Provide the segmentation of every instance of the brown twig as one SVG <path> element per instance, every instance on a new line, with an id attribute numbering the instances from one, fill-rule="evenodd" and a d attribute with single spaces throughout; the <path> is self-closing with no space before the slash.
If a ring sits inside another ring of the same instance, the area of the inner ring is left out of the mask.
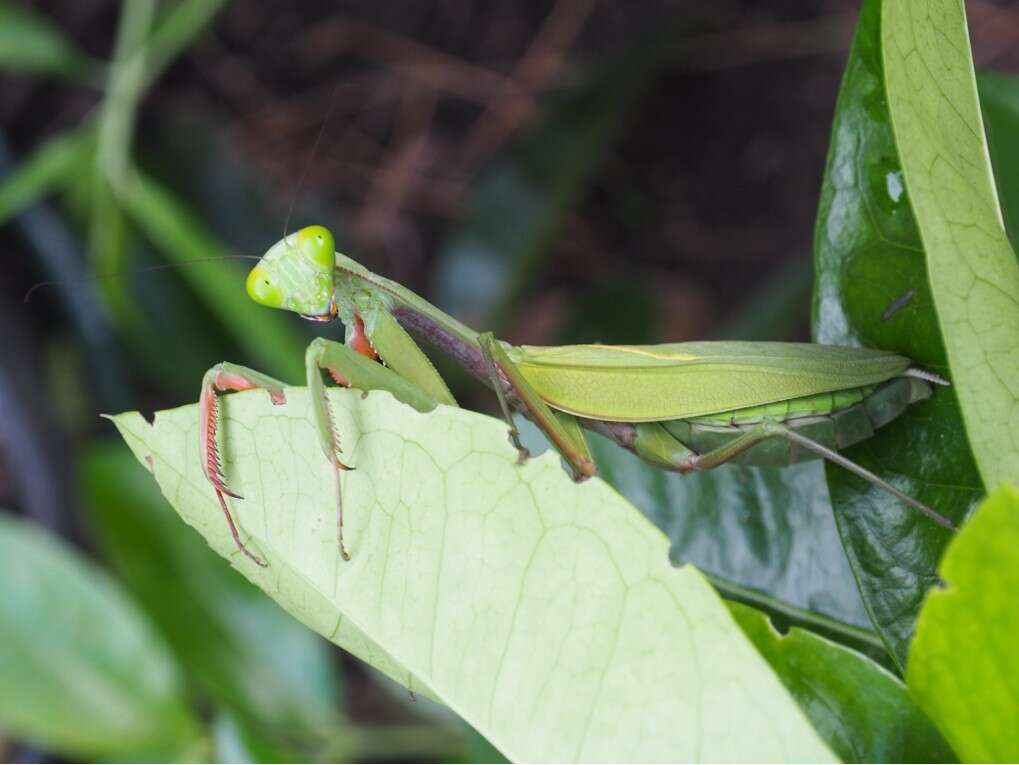
<path id="1" fill-rule="evenodd" d="M 361 21 L 339 16 L 320 24 L 308 35 L 303 52 L 304 63 L 311 67 L 342 53 L 351 54 L 356 53 L 366 59 L 394 70 L 402 76 L 435 90 L 457 95 L 472 102 L 487 103 L 494 92 L 505 93 L 506 98 L 513 100 L 530 98 L 528 93 L 499 73 L 452 56 L 415 40 Z"/>
<path id="2" fill-rule="evenodd" d="M 531 94 L 531 99 L 511 98 L 511 91 L 506 87 L 490 93 L 487 110 L 478 120 L 465 142 L 460 157 L 460 163 L 467 173 L 485 159 L 524 123 L 536 108 L 533 95 L 540 91 L 562 68 L 566 52 L 576 38 L 593 9 L 596 0 L 558 0 L 530 45 L 527 52 L 518 62 L 511 77 L 514 89 Z"/>
<path id="3" fill-rule="evenodd" d="M 759 25 L 679 38 L 666 54 L 686 72 L 711 71 L 772 61 L 787 60 L 808 56 L 846 51 L 856 22 L 856 13 L 840 13 L 798 21 Z"/>

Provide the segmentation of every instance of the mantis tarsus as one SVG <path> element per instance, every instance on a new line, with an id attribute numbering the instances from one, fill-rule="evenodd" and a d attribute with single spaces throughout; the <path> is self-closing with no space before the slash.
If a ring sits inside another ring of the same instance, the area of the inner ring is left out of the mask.
<path id="1" fill-rule="evenodd" d="M 325 392 L 324 373 L 337 384 L 367 390 L 383 389 L 422 412 L 457 401 L 411 334 L 439 348 L 494 389 L 521 460 L 527 458 L 512 418 L 513 407 L 525 413 L 549 438 L 579 480 L 597 473 L 581 427 L 607 432 L 650 464 L 679 472 L 709 469 L 730 461 L 759 465 L 782 465 L 806 459 L 828 458 L 885 490 L 944 527 L 954 528 L 952 522 L 835 451 L 866 439 L 913 403 L 929 397 L 940 378 L 912 367 L 910 359 L 888 351 L 793 343 L 704 342 L 641 346 L 582 345 L 555 347 L 512 346 L 474 331 L 399 284 L 371 272 L 336 250 L 329 230 L 312 225 L 285 237 L 270 248 L 246 278 L 247 294 L 260 305 L 293 311 L 313 320 L 341 319 L 346 326 L 346 344 L 318 338 L 307 347 L 306 366 L 313 418 L 323 453 L 335 468 L 338 546 L 344 559 L 350 559 L 344 542 L 340 474 L 347 469 Z M 266 564 L 242 544 L 225 497 L 241 498 L 228 487 L 217 448 L 219 393 L 262 387 L 277 400 L 285 384 L 255 371 L 224 362 L 205 373 L 200 400 L 203 468 L 216 493 L 238 549 L 261 566 Z"/>

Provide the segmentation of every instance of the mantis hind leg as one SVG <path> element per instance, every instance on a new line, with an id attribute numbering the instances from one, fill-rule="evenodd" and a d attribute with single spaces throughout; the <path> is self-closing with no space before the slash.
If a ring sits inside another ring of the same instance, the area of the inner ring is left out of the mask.
<path id="1" fill-rule="evenodd" d="M 770 438 L 780 437 L 811 451 L 877 486 L 945 528 L 955 530 L 956 526 L 951 521 L 927 506 L 904 493 L 883 479 L 832 449 L 781 423 L 771 420 L 765 420 L 746 430 L 725 444 L 702 454 L 697 454 L 688 448 L 656 422 L 638 425 L 634 447 L 640 457 L 657 465 L 683 473 L 695 470 L 709 470 L 731 461 L 757 444 Z"/>
<path id="2" fill-rule="evenodd" d="M 534 423 L 544 432 L 573 470 L 576 478 L 580 480 L 593 476 L 597 471 L 576 418 L 560 412 L 553 412 L 527 381 L 491 333 L 485 333 L 478 338 L 493 387 L 510 430 L 510 439 L 520 455 L 521 463 L 527 458 L 528 453 L 521 443 L 518 430 L 513 420 L 504 385 L 508 387 L 524 406 Z"/>
<path id="3" fill-rule="evenodd" d="M 234 541 L 240 551 L 259 566 L 266 567 L 267 563 L 249 550 L 241 539 L 225 497 L 244 499 L 240 495 L 230 489 L 225 479 L 218 437 L 220 413 L 219 396 L 227 392 L 260 388 L 267 390 L 274 404 L 284 404 L 283 383 L 271 377 L 245 367 L 222 361 L 204 374 L 199 402 L 201 439 L 200 452 L 203 471 L 214 490 Z"/>

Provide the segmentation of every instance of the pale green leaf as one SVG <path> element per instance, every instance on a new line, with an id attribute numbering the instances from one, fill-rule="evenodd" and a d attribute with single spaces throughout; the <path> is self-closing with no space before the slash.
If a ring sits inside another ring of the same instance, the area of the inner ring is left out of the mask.
<path id="1" fill-rule="evenodd" d="M 73 553 L 32 524 L 0 512 L 0 579 L 4 590 L 0 602 L 0 732 L 82 759 L 96 756 L 134 759 L 142 755 L 161 760 L 194 746 L 198 726 L 184 704 L 182 682 L 172 655 L 142 614 L 106 574 Z"/>
<path id="2" fill-rule="evenodd" d="M 819 732 L 842 759 L 848 762 L 955 762 L 954 756 L 936 729 L 910 698 L 905 686 L 899 679 L 863 655 L 795 626 L 785 635 L 778 633 L 764 614 L 740 603 L 729 603 L 730 608 L 747 635 L 781 678 Z"/>
<path id="3" fill-rule="evenodd" d="M 519 466 L 502 422 L 463 410 L 443 408 L 424 416 L 394 401 L 388 394 L 333 390 L 330 397 L 345 459 L 358 469 L 344 475 L 347 543 L 354 559 L 344 564 L 335 545 L 334 472 L 319 448 L 304 388 L 286 388 L 287 403 L 275 408 L 261 390 L 225 396 L 222 432 L 227 480 L 246 499 L 231 503 L 245 538 L 271 565 L 260 569 L 237 552 L 200 464 L 198 414 L 194 405 L 158 414 L 152 426 L 135 412 L 113 418 L 138 459 L 151 466 L 163 492 L 182 516 L 239 569 L 306 624 L 410 688 L 445 702 L 513 760 L 829 760 L 833 757 L 705 580 L 693 567 L 672 568 L 665 537 L 599 479 L 575 485 L 551 454 Z"/>
<path id="4" fill-rule="evenodd" d="M 882 44 L 887 98 L 906 185 L 927 257 L 928 276 L 970 444 L 986 487 L 1019 477 L 1019 447 L 1016 424 L 1019 419 L 1019 356 L 1015 352 L 1015 339 L 1019 333 L 1019 265 L 1006 237 L 992 173 L 977 94 L 962 0 L 900 0 L 882 3 Z"/>
<path id="5" fill-rule="evenodd" d="M 911 691 L 964 761 L 1019 762 L 1019 663 L 1014 644 L 1019 631 L 1019 612 L 1016 608 L 1016 594 L 1019 590 L 1019 490 L 1007 483 L 985 500 L 946 551 L 939 570 L 947 586 L 931 590 L 921 611 L 909 657 L 907 680 Z"/>

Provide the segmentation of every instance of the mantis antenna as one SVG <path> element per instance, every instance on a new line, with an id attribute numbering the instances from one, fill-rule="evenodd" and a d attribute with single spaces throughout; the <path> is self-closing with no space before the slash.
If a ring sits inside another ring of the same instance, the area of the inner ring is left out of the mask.
<path id="1" fill-rule="evenodd" d="M 235 254 L 190 259 L 182 262 L 160 264 L 134 269 L 126 269 L 109 273 L 92 275 L 81 279 L 63 280 L 48 280 L 37 282 L 30 287 L 23 297 L 23 304 L 27 304 L 37 290 L 48 287 L 85 283 L 114 278 L 127 274 L 142 274 L 182 267 L 195 263 L 199 263 L 239 259 L 260 260 L 260 256 Z"/>
<path id="2" fill-rule="evenodd" d="M 159 264 L 138 269 L 130 269 L 104 274 L 93 275 L 80 280 L 48 280 L 37 282 L 30 287 L 23 297 L 23 304 L 27 304 L 36 291 L 42 288 L 103 280 L 117 277 L 126 273 L 140 274 L 171 269 L 195 263 L 234 259 L 260 260 L 260 256 L 244 255 L 225 255 L 202 258 L 197 258 L 178 263 Z M 290 202 L 284 223 L 283 238 L 287 237 L 289 222 L 312 163 L 316 155 L 335 105 L 335 97 L 339 86 L 338 82 L 332 88 L 329 99 L 326 114 L 319 129 L 308 158 L 305 163 Z"/>
<path id="3" fill-rule="evenodd" d="M 336 83 L 331 90 L 327 110 L 308 157 L 305 163 L 290 201 L 283 228 L 283 241 L 287 239 L 289 222 L 309 171 L 334 108 L 336 94 L 340 83 Z"/>

